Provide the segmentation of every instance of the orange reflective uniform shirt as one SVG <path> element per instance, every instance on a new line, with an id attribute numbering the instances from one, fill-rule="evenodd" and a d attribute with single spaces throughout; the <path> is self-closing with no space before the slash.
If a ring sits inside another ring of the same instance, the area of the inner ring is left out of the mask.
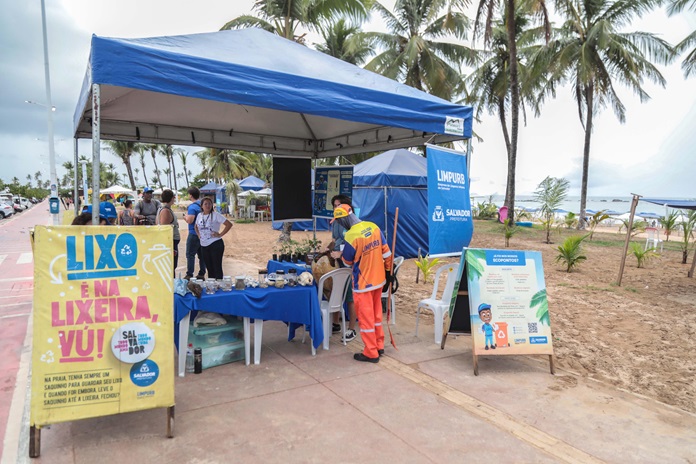
<path id="1" fill-rule="evenodd" d="M 342 258 L 346 265 L 352 265 L 352 290 L 357 293 L 372 291 L 377 289 L 381 290 L 386 282 L 385 270 L 391 269 L 393 257 L 383 234 L 376 224 L 366 221 L 362 221 L 350 228 L 346 233 L 344 238 L 345 242 Z"/>

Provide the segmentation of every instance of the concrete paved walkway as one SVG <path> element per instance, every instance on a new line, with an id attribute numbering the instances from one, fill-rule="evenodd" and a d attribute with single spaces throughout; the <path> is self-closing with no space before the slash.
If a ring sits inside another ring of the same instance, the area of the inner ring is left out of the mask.
<path id="1" fill-rule="evenodd" d="M 285 325 L 277 322 L 265 322 L 261 364 L 248 366 L 237 362 L 176 379 L 176 414 L 175 439 L 166 439 L 166 410 L 160 409 L 54 425 L 42 431 L 41 459 L 27 459 L 28 422 L 26 410 L 19 429 L 16 454 L 6 448 L 3 462 L 90 463 L 101 462 L 238 463 L 352 462 L 385 463 L 596 462 L 639 463 L 696 462 L 696 416 L 562 371 L 550 376 L 546 358 L 484 357 L 479 360 L 480 376 L 474 377 L 469 337 L 450 337 L 444 350 L 432 343 L 432 326 L 424 326 L 419 338 L 415 338 L 412 321 L 399 315 L 399 326 L 394 329 L 399 351 L 389 347 L 378 365 L 353 361 L 352 353 L 362 349 L 359 339 L 343 347 L 337 334 L 332 337 L 329 351 L 321 350 L 312 358 L 309 343 L 287 342 Z"/>

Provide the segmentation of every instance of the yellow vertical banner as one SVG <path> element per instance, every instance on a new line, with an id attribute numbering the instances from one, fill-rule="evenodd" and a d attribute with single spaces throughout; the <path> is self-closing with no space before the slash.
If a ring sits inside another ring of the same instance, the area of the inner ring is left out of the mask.
<path id="1" fill-rule="evenodd" d="M 97 226 L 37 226 L 34 233 L 34 282 L 31 426 L 40 426 L 56 423 L 174 405 L 173 280 L 173 248 L 172 230 L 170 226 L 130 227 Z"/>

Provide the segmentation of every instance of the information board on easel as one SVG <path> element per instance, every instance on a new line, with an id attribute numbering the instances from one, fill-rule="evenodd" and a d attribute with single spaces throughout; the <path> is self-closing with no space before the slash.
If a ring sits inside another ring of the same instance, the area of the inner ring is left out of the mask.
<path id="1" fill-rule="evenodd" d="M 448 335 L 454 335 L 471 334 L 471 326 L 469 306 L 468 288 L 468 284 L 466 276 L 466 266 L 465 257 L 466 247 L 462 252 L 458 269 L 458 276 L 455 282 L 448 313 L 448 328 L 443 335 L 441 343 L 441 349 L 444 349 Z"/>
<path id="2" fill-rule="evenodd" d="M 465 253 L 467 287 L 468 291 L 474 362 L 474 373 L 478 376 L 478 355 L 549 355 L 551 373 L 554 374 L 552 337 L 541 253 L 534 251 L 479 249 L 468 249 Z"/>

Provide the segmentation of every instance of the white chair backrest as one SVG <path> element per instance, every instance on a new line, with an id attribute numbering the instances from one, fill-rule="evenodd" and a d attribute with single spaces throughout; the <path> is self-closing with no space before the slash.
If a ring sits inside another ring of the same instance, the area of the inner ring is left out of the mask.
<path id="1" fill-rule="evenodd" d="M 648 226 L 645 230 L 648 239 L 658 239 L 659 237 L 659 233 L 657 228 L 649 227 Z"/>
<path id="2" fill-rule="evenodd" d="M 458 263 L 444 265 L 438 268 L 435 276 L 433 292 L 431 296 L 432 299 L 437 299 L 437 292 L 438 290 L 440 277 L 443 272 L 447 271 L 448 273 L 447 279 L 443 293 L 442 300 L 445 301 L 450 301 L 454 287 L 454 284 L 458 276 L 457 273 L 459 267 Z"/>
<path id="3" fill-rule="evenodd" d="M 339 311 L 343 304 L 343 301 L 347 292 L 351 274 L 351 268 L 339 268 L 324 274 L 319 280 L 317 288 L 323 290 L 325 281 L 329 279 L 333 279 L 332 284 L 332 290 L 329 299 L 329 312 L 334 312 Z M 320 305 L 322 300 L 322 292 L 319 290 L 318 295 Z"/>
<path id="4" fill-rule="evenodd" d="M 393 274 L 396 275 L 400 267 L 403 263 L 404 261 L 404 257 L 402 256 L 398 257 L 396 257 L 394 258 L 393 267 Z"/>

